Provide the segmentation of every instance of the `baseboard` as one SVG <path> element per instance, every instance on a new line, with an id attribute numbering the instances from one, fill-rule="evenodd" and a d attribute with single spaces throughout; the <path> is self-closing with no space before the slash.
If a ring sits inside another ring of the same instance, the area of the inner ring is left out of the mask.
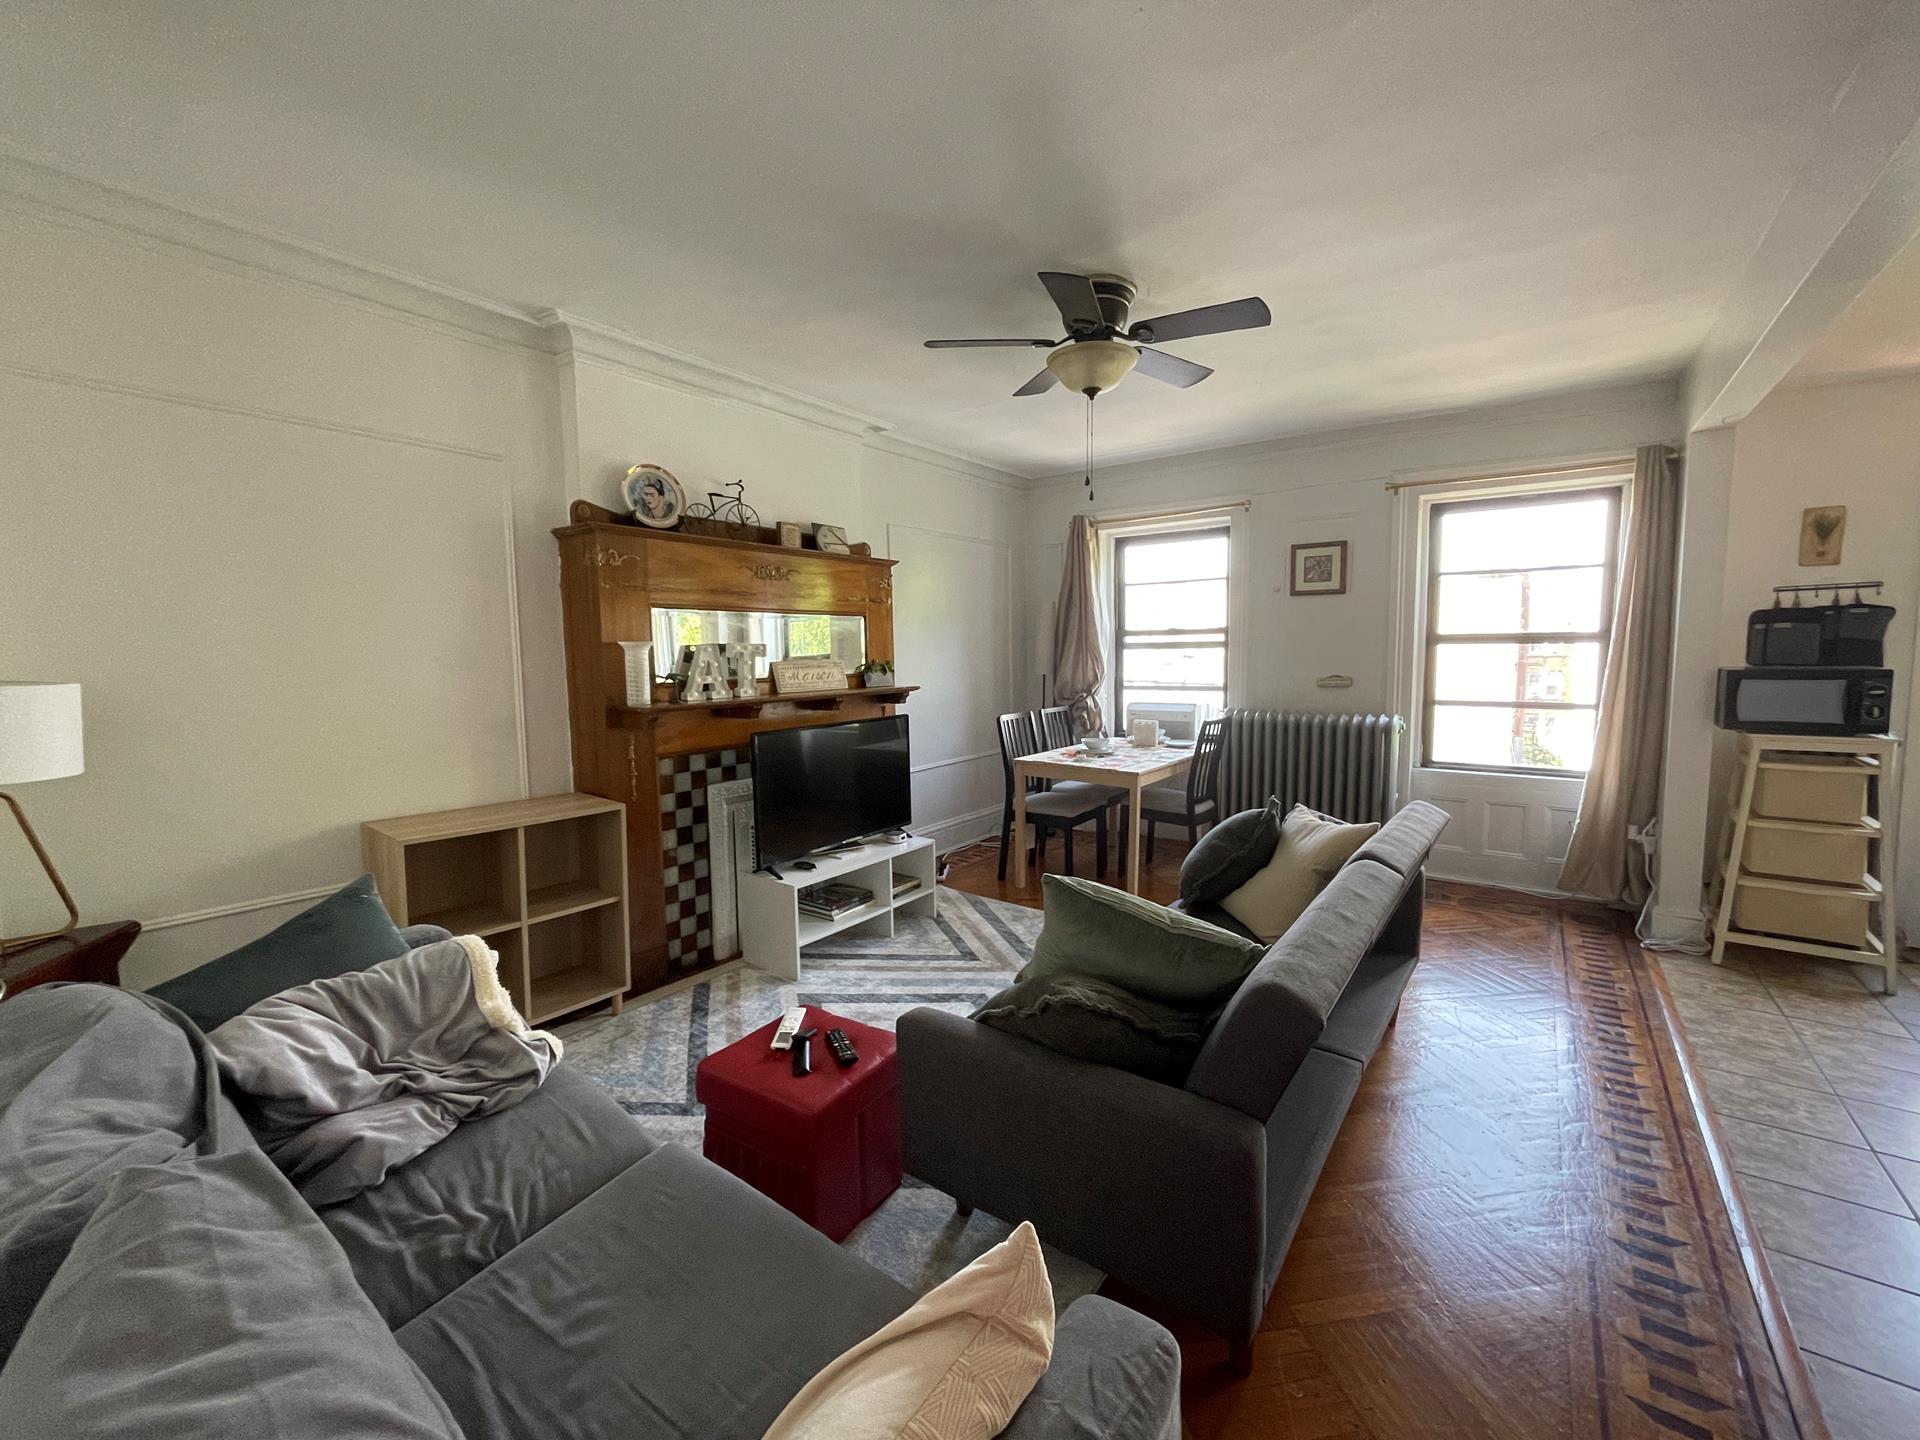
<path id="1" fill-rule="evenodd" d="M 1645 940 L 1661 945 L 1694 947 L 1706 945 L 1708 937 L 1707 918 L 1698 910 L 1662 908 L 1656 904 L 1649 913 Z"/>
<path id="2" fill-rule="evenodd" d="M 937 853 L 943 854 L 948 851 L 984 838 L 997 835 L 1001 809 L 998 805 L 925 824 L 916 824 L 911 827 L 912 833 L 933 839 Z"/>

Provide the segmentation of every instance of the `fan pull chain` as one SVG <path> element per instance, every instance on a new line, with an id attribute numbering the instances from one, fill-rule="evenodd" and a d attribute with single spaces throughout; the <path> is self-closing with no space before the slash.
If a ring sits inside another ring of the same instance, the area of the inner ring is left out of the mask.
<path id="1" fill-rule="evenodd" d="M 1089 393 L 1085 425 L 1085 468 L 1084 475 L 1087 492 L 1088 505 L 1094 504 L 1095 497 L 1092 478 L 1094 433 L 1093 418 L 1093 408 L 1094 396 Z"/>

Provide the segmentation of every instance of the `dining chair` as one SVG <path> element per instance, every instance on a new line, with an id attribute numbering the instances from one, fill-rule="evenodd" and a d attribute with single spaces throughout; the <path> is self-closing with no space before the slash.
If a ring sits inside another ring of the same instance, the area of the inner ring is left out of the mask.
<path id="1" fill-rule="evenodd" d="M 1027 784 L 1026 819 L 1034 828 L 1036 869 L 1044 869 L 1047 834 L 1057 830 L 1063 838 L 1064 874 L 1073 875 L 1073 832 L 1089 820 L 1094 821 L 1097 871 L 1102 877 L 1107 873 L 1108 813 L 1120 792 L 1108 787 L 1072 781 L 1050 783 L 1034 779 Z M 1005 880 L 1015 809 L 1015 760 L 1055 747 L 1043 743 L 1037 712 L 1013 712 L 997 717 L 1003 766 L 1004 798 L 1000 836 L 999 879 Z"/>
<path id="2" fill-rule="evenodd" d="M 1216 783 L 1224 722 L 1223 718 L 1205 721 L 1195 744 L 1193 760 L 1183 780 L 1172 780 L 1144 789 L 1140 803 L 1146 826 L 1145 858 L 1149 863 L 1153 856 L 1156 822 L 1161 819 L 1186 826 L 1189 846 L 1196 842 L 1201 827 L 1216 822 L 1218 815 Z M 1121 835 L 1131 818 L 1123 808 Z"/>

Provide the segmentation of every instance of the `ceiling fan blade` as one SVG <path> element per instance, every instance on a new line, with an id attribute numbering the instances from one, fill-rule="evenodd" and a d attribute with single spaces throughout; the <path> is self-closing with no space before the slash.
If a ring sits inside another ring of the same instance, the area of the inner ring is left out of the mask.
<path id="1" fill-rule="evenodd" d="M 1265 326 L 1271 323 L 1271 314 L 1265 302 L 1256 296 L 1157 317 L 1139 322 L 1129 328 L 1128 337 L 1137 341 L 1156 344 L 1200 336 Z"/>
<path id="2" fill-rule="evenodd" d="M 1044 339 L 992 338 L 957 339 L 929 340 L 924 342 L 925 348 L 936 349 L 961 348 L 1022 347 L 1052 348 L 1059 342 Z"/>
<path id="3" fill-rule="evenodd" d="M 1051 369 L 1045 368 L 1013 393 L 1016 397 L 1035 395 L 1045 392 L 1059 383 L 1057 377 Z"/>
<path id="4" fill-rule="evenodd" d="M 1140 346 L 1138 352 L 1137 371 L 1159 381 L 1183 388 L 1199 383 L 1213 373 L 1212 369 L 1167 353 Z"/>
<path id="5" fill-rule="evenodd" d="M 1088 277 L 1064 272 L 1038 272 L 1038 277 L 1049 293 L 1070 331 L 1101 328 L 1105 323 L 1092 282 Z"/>

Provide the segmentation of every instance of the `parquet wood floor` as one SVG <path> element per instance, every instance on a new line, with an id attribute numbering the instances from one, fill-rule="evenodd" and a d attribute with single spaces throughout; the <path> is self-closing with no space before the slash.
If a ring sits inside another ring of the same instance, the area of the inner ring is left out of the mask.
<path id="1" fill-rule="evenodd" d="M 1291 1248 L 1257 1339 L 1252 1377 L 1234 1381 L 1222 1341 L 1110 1283 L 1106 1292 L 1153 1314 L 1180 1337 L 1186 1366 L 1184 1415 L 1191 1440 L 1451 1437 L 1455 1440 L 1535 1440 L 1539 1437 L 1825 1437 L 1817 1413 L 1795 1412 L 1744 1269 L 1658 1005 L 1645 989 L 1644 960 L 1615 915 L 1504 892 L 1438 883 L 1430 887 L 1422 956 L 1395 1028 L 1372 1062 Z M 991 845 L 956 855 L 947 884 L 1037 906 L 1038 879 L 1022 894 L 995 880 Z M 1176 892 L 1180 846 L 1165 845 L 1147 875 L 1146 893 L 1164 901 Z"/>

